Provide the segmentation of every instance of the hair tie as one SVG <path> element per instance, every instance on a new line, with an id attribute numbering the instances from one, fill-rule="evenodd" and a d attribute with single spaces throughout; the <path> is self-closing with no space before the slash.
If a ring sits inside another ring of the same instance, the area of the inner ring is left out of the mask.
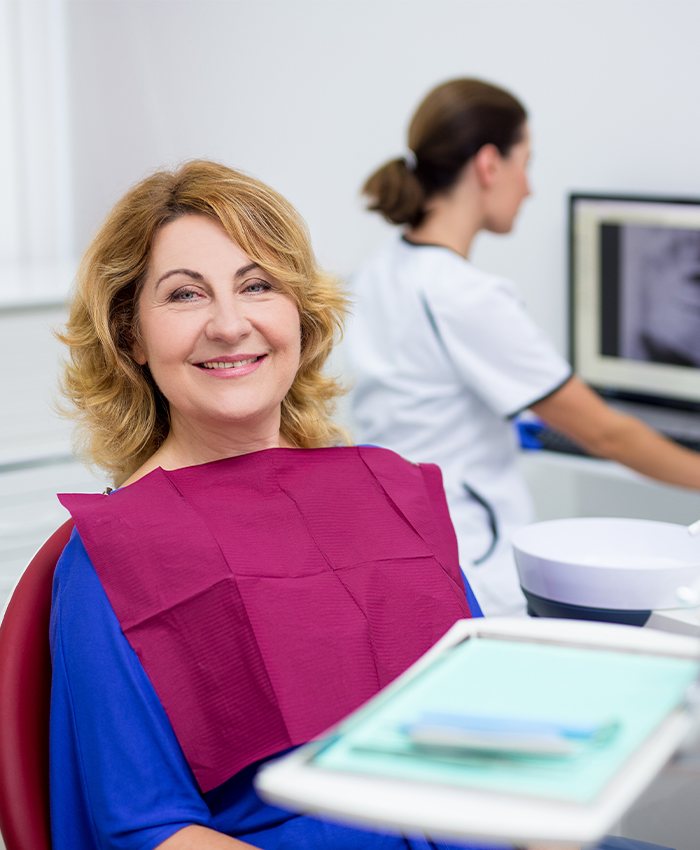
<path id="1" fill-rule="evenodd" d="M 407 169 L 412 172 L 415 171 L 417 164 L 417 159 L 415 153 L 409 148 L 404 152 L 403 159 Z"/>

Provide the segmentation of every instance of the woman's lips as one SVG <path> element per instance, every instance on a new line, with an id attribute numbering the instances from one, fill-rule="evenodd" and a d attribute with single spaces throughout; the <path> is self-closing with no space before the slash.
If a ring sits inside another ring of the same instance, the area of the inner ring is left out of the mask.
<path id="1" fill-rule="evenodd" d="M 229 378 L 240 377 L 252 373 L 258 369 L 267 356 L 266 354 L 243 354 L 239 355 L 218 358 L 214 358 L 195 364 L 200 370 L 213 377 L 218 378 Z"/>

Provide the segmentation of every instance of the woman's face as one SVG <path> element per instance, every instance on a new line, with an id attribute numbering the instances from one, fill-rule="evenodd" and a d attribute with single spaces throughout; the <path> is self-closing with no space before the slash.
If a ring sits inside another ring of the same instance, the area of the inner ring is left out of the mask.
<path id="1" fill-rule="evenodd" d="M 523 200 L 531 194 L 528 173 L 528 168 L 531 152 L 529 130 L 527 124 L 523 126 L 523 138 L 512 147 L 506 156 L 499 156 L 488 201 L 486 215 L 486 229 L 495 233 L 510 233 Z"/>
<path id="2" fill-rule="evenodd" d="M 226 433 L 232 439 L 254 440 L 279 433 L 281 403 L 293 381 L 300 363 L 300 317 L 295 302 L 230 239 L 219 223 L 204 216 L 189 214 L 168 223 L 155 235 L 147 274 L 138 302 L 139 339 L 132 353 L 139 364 L 146 364 L 170 407 L 171 431 Z"/>

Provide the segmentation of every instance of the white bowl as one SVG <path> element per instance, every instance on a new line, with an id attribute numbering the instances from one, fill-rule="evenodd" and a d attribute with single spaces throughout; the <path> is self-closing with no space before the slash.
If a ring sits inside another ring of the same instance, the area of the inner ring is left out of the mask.
<path id="1" fill-rule="evenodd" d="M 518 530 L 512 539 L 521 585 L 525 590 L 552 601 L 590 607 L 625 610 L 647 610 L 685 607 L 700 604 L 700 537 L 691 536 L 684 525 L 646 520 L 617 518 L 574 518 L 539 522 Z"/>

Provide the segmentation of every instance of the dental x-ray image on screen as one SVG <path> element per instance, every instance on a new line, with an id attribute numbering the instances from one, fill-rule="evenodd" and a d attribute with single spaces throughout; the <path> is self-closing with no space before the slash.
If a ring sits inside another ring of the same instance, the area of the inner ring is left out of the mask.
<path id="1" fill-rule="evenodd" d="M 620 293 L 619 346 L 617 351 L 603 352 L 642 361 L 700 367 L 700 232 L 695 230 L 627 225 L 623 226 L 605 225 L 614 232 L 603 238 L 603 286 L 614 286 L 619 279 Z M 619 239 L 619 264 L 612 280 L 607 279 L 605 250 L 606 242 Z"/>

